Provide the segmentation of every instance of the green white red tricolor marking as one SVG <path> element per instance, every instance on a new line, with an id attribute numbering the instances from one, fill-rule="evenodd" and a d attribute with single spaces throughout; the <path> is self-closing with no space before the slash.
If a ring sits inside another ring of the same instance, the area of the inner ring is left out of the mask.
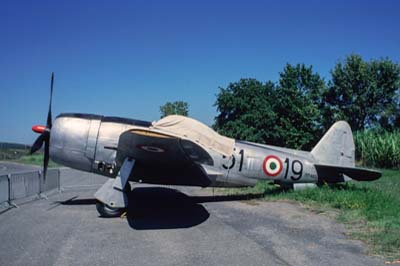
<path id="1" fill-rule="evenodd" d="M 161 153 L 165 152 L 165 149 L 159 147 L 146 145 L 137 145 L 138 148 L 149 152 L 157 153 Z"/>
<path id="2" fill-rule="evenodd" d="M 263 162 L 263 170 L 266 175 L 271 176 L 273 177 L 278 175 L 281 173 L 283 166 L 282 162 L 278 157 L 273 155 L 270 155 L 266 157 Z"/>

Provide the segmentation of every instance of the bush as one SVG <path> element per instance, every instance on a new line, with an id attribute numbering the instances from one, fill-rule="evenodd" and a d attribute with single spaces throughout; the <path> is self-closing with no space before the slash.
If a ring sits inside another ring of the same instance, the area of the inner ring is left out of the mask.
<path id="1" fill-rule="evenodd" d="M 377 167 L 384 168 L 400 168 L 400 131 L 389 132 L 382 130 L 378 131 L 374 130 L 365 130 L 363 131 L 359 131 L 354 134 L 354 138 L 356 149 L 356 158 L 360 161 L 362 165 L 367 166 Z"/>

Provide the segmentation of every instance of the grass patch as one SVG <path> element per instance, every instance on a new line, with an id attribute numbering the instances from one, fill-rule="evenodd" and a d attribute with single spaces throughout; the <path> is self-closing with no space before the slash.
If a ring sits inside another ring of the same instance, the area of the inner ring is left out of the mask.
<path id="1" fill-rule="evenodd" d="M 315 210 L 326 209 L 324 210 L 335 209 L 338 211 L 337 219 L 348 226 L 350 234 L 353 238 L 362 240 L 369 245 L 373 254 L 381 255 L 391 260 L 400 258 L 400 170 L 383 170 L 383 177 L 377 181 L 371 182 L 353 182 L 344 184 L 332 185 L 325 185 L 315 189 L 295 190 L 285 190 L 265 182 L 258 183 L 254 188 L 238 189 L 229 189 L 225 191 L 230 194 L 242 194 L 246 193 L 255 194 L 264 193 L 264 200 L 273 200 L 286 199 L 298 201 L 303 203 Z"/>
<path id="2" fill-rule="evenodd" d="M 29 153 L 29 149 L 15 149 L 11 148 L 1 149 L 0 147 L 0 160 L 18 162 L 16 163 L 28 164 L 32 165 L 43 166 L 43 160 L 44 156 L 43 152 L 39 151 L 37 153 L 30 155 Z M 59 167 L 60 165 L 55 163 L 50 159 L 49 163 L 49 167 Z"/>
<path id="3" fill-rule="evenodd" d="M 0 160 L 15 160 L 19 158 L 24 155 L 25 155 L 29 152 L 28 149 L 21 149 L 7 148 L 1 149 L 0 147 Z"/>
<path id="4" fill-rule="evenodd" d="M 43 164 L 44 154 L 40 153 L 39 154 L 27 155 L 22 156 L 14 161 L 19 163 L 26 164 L 41 166 L 43 166 Z M 57 164 L 51 160 L 49 160 L 49 168 L 54 167 L 58 167 L 61 165 Z"/>

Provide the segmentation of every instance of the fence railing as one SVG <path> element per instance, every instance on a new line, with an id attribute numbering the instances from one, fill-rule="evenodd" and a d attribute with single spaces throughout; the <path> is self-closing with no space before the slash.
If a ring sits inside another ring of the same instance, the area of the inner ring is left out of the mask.
<path id="1" fill-rule="evenodd" d="M 43 176 L 42 171 L 38 170 L 34 171 L 29 171 L 9 174 L 0 176 L 0 205 L 7 204 L 14 205 L 13 201 L 22 199 L 27 198 L 33 196 L 39 196 L 46 192 L 57 189 L 60 190 L 60 169 L 48 169 L 45 180 Z"/>

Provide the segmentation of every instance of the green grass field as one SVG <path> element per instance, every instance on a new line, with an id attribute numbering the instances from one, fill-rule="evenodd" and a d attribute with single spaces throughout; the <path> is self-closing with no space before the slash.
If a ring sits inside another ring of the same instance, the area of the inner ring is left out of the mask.
<path id="1" fill-rule="evenodd" d="M 12 148 L 8 149 L 1 149 L 0 147 L 0 160 L 15 160 L 19 158 L 24 155 L 28 154 L 28 150 L 26 149 L 16 149 Z"/>
<path id="2" fill-rule="evenodd" d="M 35 165 L 39 166 L 43 166 L 43 157 L 44 157 L 43 153 L 39 151 L 33 155 L 29 155 L 29 149 L 13 149 L 6 148 L 8 149 L 0 149 L 0 160 L 17 162 L 19 163 Z M 49 163 L 49 167 L 55 167 L 59 166 L 59 165 L 50 160 Z"/>
<path id="3" fill-rule="evenodd" d="M 39 153 L 39 154 L 28 155 L 24 155 L 14 161 L 19 163 L 35 165 L 39 166 L 43 166 L 43 157 L 44 157 L 43 153 Z M 49 162 L 49 167 L 55 167 L 60 166 L 52 161 L 51 159 Z"/>
<path id="4" fill-rule="evenodd" d="M 335 217 L 348 227 L 348 231 L 352 238 L 359 239 L 367 243 L 372 254 L 384 256 L 387 260 L 400 259 L 400 170 L 382 170 L 384 176 L 375 182 L 353 182 L 340 185 L 328 186 L 326 185 L 318 188 L 301 190 L 284 190 L 274 185 L 269 184 L 265 182 L 260 182 L 255 188 L 237 189 L 229 189 L 224 191 L 230 194 L 263 194 L 263 200 L 292 200 L 301 202 L 314 211 L 335 213 Z"/>

